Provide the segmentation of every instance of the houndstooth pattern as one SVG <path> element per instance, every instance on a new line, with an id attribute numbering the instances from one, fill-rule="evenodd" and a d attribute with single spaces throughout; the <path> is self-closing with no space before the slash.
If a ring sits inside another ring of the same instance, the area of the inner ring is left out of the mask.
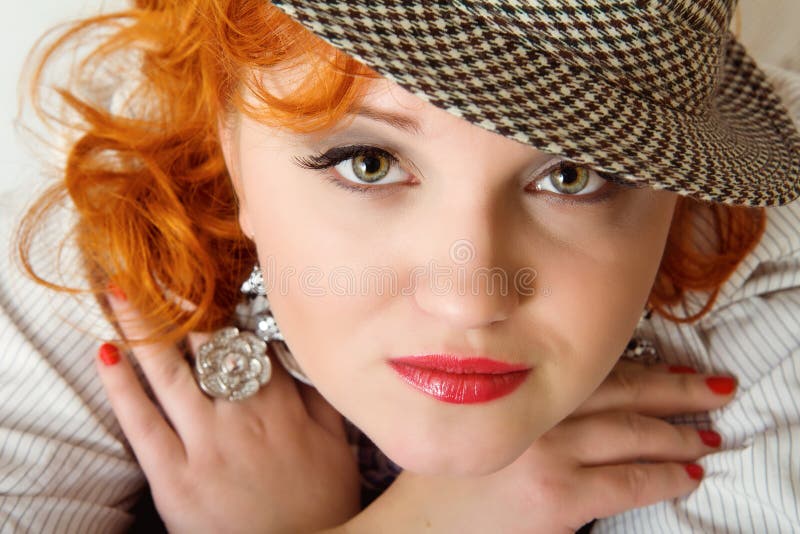
<path id="1" fill-rule="evenodd" d="M 619 179 L 711 201 L 758 206 L 785 204 L 800 195 L 800 134 L 767 79 L 733 35 L 727 29 L 736 0 L 536 0 L 432 2 L 279 0 L 273 3 L 334 46 L 341 49 L 427 101 L 488 130 L 610 174 Z"/>
<path id="2" fill-rule="evenodd" d="M 665 24 L 663 13 L 637 8 L 635 4 L 626 2 L 612 3 L 608 9 L 599 9 L 587 4 L 579 8 L 579 3 L 560 0 L 539 0 L 535 2 L 485 2 L 480 8 L 462 3 L 453 5 L 469 20 L 473 20 L 477 32 L 482 33 L 488 27 L 494 35 L 510 32 L 524 48 L 516 53 L 516 59 L 529 62 L 531 52 L 541 52 L 584 70 L 592 70 L 614 84 L 626 87 L 630 91 L 691 113 L 702 113 L 702 106 L 709 100 L 720 66 L 717 58 L 719 38 L 713 34 L 696 34 L 694 40 L 681 45 L 674 37 L 676 30 L 674 23 Z M 486 50 L 490 56 L 509 44 L 506 39 L 496 37 Z M 469 60 L 470 42 L 463 42 L 467 47 L 457 52 L 460 61 Z M 541 12 L 550 13 L 550 20 L 542 21 Z M 439 5 L 437 12 L 438 17 L 447 17 Z M 676 31 L 686 31 L 685 26 Z"/>
<path id="3" fill-rule="evenodd" d="M 650 6 L 660 10 L 665 17 L 677 19 L 686 25 L 700 31 L 717 34 L 722 30 L 729 27 L 732 15 L 739 0 L 650 0 Z"/>

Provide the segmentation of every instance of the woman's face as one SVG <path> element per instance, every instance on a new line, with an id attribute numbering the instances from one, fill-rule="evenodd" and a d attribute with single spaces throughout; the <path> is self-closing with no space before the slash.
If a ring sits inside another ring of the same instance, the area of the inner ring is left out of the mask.
<path id="1" fill-rule="evenodd" d="M 227 160 L 241 201 L 241 228 L 255 241 L 274 315 L 294 356 L 321 393 L 401 467 L 421 473 L 482 474 L 495 471 L 514 461 L 534 440 L 572 412 L 603 380 L 624 348 L 645 305 L 664 248 L 676 196 L 669 192 L 615 185 L 583 166 L 552 169 L 562 159 L 478 128 L 427 103 L 386 80 L 378 80 L 352 119 L 333 130 L 304 136 L 265 126 L 243 116 L 223 137 Z"/>

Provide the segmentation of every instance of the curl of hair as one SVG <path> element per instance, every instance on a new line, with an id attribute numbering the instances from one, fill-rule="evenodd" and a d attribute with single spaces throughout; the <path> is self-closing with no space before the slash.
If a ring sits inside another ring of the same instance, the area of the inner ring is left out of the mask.
<path id="1" fill-rule="evenodd" d="M 67 27 L 44 51 L 31 80 L 33 106 L 42 118 L 79 132 L 67 155 L 63 179 L 51 187 L 28 212 L 18 231 L 18 252 L 28 273 L 39 282 L 59 290 L 76 291 L 36 276 L 29 252 L 39 226 L 68 194 L 78 215 L 74 236 L 84 259 L 93 291 L 101 294 L 110 282 L 122 290 L 150 324 L 159 325 L 153 337 L 176 340 L 192 330 L 211 330 L 227 322 L 240 296 L 239 285 L 257 260 L 253 244 L 241 233 L 237 218 L 237 203 L 218 140 L 218 122 L 237 110 L 266 123 L 306 132 L 332 126 L 354 103 L 373 72 L 351 58 L 330 48 L 265 0 L 139 0 L 127 11 L 81 20 Z M 94 39 L 99 29 L 104 37 L 78 65 L 78 89 L 57 88 L 58 96 L 69 112 L 47 113 L 41 105 L 42 75 L 59 54 L 84 38 Z M 105 73 L 118 56 L 129 62 L 132 51 L 140 63 L 120 66 L 133 71 L 135 81 L 125 104 L 135 113 L 113 113 L 107 102 L 93 102 L 91 97 L 103 94 L 108 80 L 91 81 L 91 73 Z M 286 96 L 273 95 L 265 88 L 261 74 L 268 70 L 287 69 L 298 62 L 309 67 L 298 91 Z"/>
<path id="2" fill-rule="evenodd" d="M 731 275 L 741 261 L 756 246 L 764 232 L 766 223 L 766 209 L 703 202 L 687 197 L 678 197 L 664 253 L 648 302 L 651 309 L 669 320 L 680 323 L 690 323 L 698 320 L 712 308 L 722 285 Z M 708 294 L 706 301 L 700 309 L 683 317 L 678 316 L 669 309 L 683 301 L 688 291 L 704 292 Z M 697 234 L 698 219 L 704 220 L 706 225 L 713 229 L 713 238 L 709 240 Z"/>
<path id="3" fill-rule="evenodd" d="M 128 10 L 78 21 L 64 28 L 43 51 L 31 78 L 31 102 L 44 121 L 70 128 L 76 137 L 68 150 L 63 178 L 53 185 L 27 213 L 18 231 L 17 250 L 27 271 L 38 282 L 62 291 L 79 291 L 38 277 L 31 261 L 30 248 L 45 219 L 69 196 L 78 215 L 74 235 L 84 260 L 93 293 L 103 294 L 111 282 L 123 291 L 150 324 L 159 325 L 153 337 L 176 340 L 193 330 L 212 330 L 228 322 L 239 299 L 239 286 L 256 260 L 255 248 L 238 226 L 237 202 L 218 139 L 218 122 L 238 111 L 265 123 L 307 133 L 334 125 L 355 105 L 376 73 L 321 41 L 265 0 L 136 0 Z M 692 250 L 682 233 L 692 214 L 689 201 L 679 203 L 666 251 L 650 303 L 659 311 L 691 289 L 716 289 L 757 240 L 763 217 L 753 211 L 723 205 L 713 206 L 720 222 L 720 248 L 711 256 Z M 56 88 L 63 110 L 48 114 L 41 105 L 42 77 L 57 56 L 85 38 L 94 43 L 78 66 L 75 87 Z M 102 96 L 108 89 L 91 75 L 109 71 L 109 65 L 117 65 L 116 79 L 124 79 L 126 70 L 133 73 L 125 107 L 135 113 L 116 112 Z M 297 90 L 288 95 L 274 95 L 264 86 L 262 74 L 299 65 L 307 67 Z M 97 29 L 103 37 L 93 41 Z M 137 61 L 130 65 L 131 52 Z"/>

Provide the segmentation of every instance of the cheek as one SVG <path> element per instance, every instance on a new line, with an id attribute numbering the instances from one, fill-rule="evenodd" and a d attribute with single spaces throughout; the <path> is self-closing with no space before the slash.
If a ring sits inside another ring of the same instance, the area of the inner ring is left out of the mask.
<path id="1" fill-rule="evenodd" d="M 613 225 L 585 226 L 580 242 L 576 241 L 567 246 L 553 249 L 538 261 L 539 296 L 532 303 L 533 320 L 549 333 L 551 359 L 546 362 L 551 383 L 562 384 L 565 389 L 563 398 L 567 414 L 594 389 L 613 366 L 630 338 L 647 301 L 663 252 L 674 206 L 674 195 L 662 192 L 647 192 L 634 209 L 626 210 L 625 220 L 615 220 Z"/>
<path id="2" fill-rule="evenodd" d="M 280 180 L 262 174 L 261 179 L 250 184 L 249 196 L 264 199 L 259 210 L 252 210 L 253 204 L 249 203 L 258 252 L 271 307 L 290 348 L 301 366 L 322 392 L 328 383 L 347 383 L 335 375 L 340 371 L 345 341 L 350 349 L 358 344 L 355 339 L 366 332 L 371 332 L 374 344 L 375 331 L 359 327 L 373 315 L 365 311 L 374 305 L 374 298 L 353 289 L 353 282 L 366 266 L 381 265 L 378 249 L 365 243 L 352 232 L 337 225 L 335 214 L 331 214 L 331 194 L 324 198 L 319 192 L 322 188 L 309 186 L 309 177 L 290 168 L 276 169 Z M 358 366 L 350 355 L 347 362 L 350 367 Z M 369 346 L 369 341 L 365 340 L 362 346 Z"/>

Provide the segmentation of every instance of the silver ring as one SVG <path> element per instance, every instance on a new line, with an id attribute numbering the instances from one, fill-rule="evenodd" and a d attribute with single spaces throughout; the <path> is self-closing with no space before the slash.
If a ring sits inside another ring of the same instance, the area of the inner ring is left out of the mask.
<path id="1" fill-rule="evenodd" d="M 215 332 L 212 339 L 200 346 L 195 359 L 195 373 L 201 389 L 210 396 L 235 401 L 243 400 L 253 395 L 271 379 L 272 364 L 266 353 L 267 343 L 249 331 L 241 332 L 235 327 L 226 327 Z"/>

